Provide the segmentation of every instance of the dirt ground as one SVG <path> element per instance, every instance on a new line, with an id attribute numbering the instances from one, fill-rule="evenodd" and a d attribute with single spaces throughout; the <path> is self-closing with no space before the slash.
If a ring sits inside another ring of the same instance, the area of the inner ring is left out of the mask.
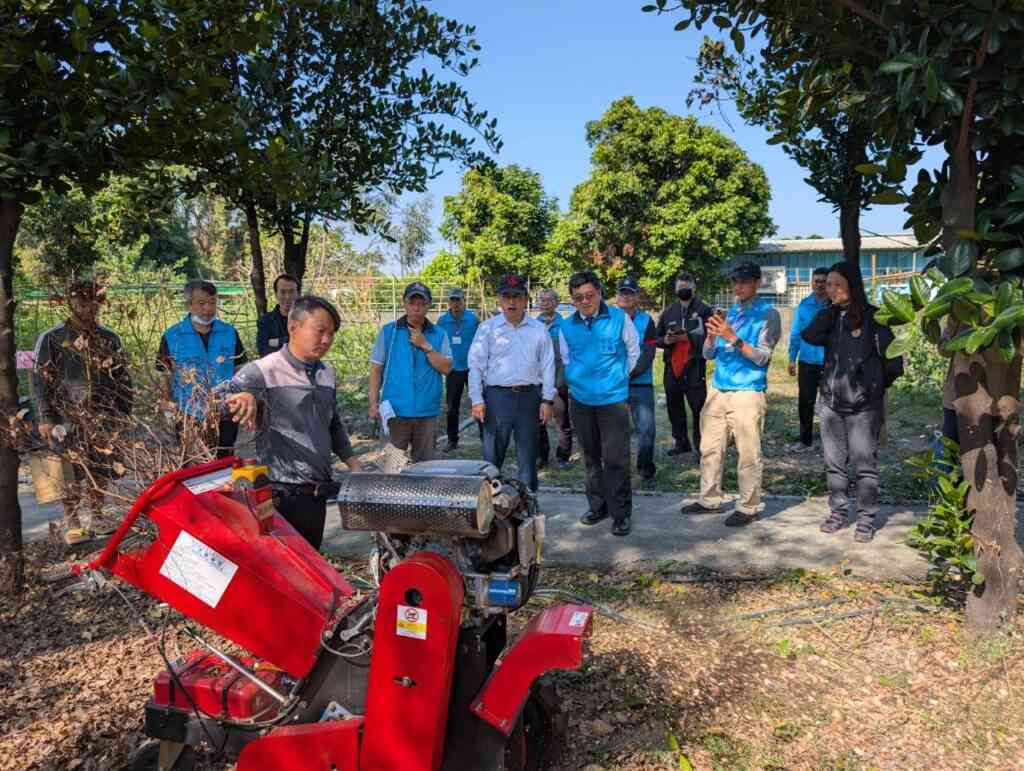
<path id="1" fill-rule="evenodd" d="M 963 632 L 959 610 L 935 605 L 910 586 L 855 582 L 841 575 L 809 575 L 798 571 L 766 580 L 732 580 L 676 575 L 670 564 L 653 573 L 594 573 L 548 567 L 541 583 L 586 596 L 648 626 L 597 617 L 584 669 L 555 677 L 572 721 L 560 769 L 1010 769 L 1024 766 L 1024 621 L 990 639 L 973 639 Z M 130 751 L 141 742 L 142 707 L 151 690 L 151 678 L 163 667 L 156 645 L 117 593 L 58 598 L 34 581 L 38 571 L 58 564 L 53 547 L 36 543 L 30 548 L 29 585 L 22 597 L 0 601 L 0 769 L 121 769 Z M 165 610 L 128 588 L 124 595 L 151 626 L 159 626 Z M 179 620 L 171 618 L 167 646 L 172 657 L 194 646 L 178 638 Z M 521 624 L 544 603 L 537 599 L 514 617 Z M 342 572 L 365 574 L 362 563 L 339 563 Z M 204 755 L 202 768 L 228 768 Z"/>

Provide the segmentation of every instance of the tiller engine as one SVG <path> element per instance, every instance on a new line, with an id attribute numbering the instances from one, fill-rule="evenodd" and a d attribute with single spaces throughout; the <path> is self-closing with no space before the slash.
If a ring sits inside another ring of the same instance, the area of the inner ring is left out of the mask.
<path id="1" fill-rule="evenodd" d="M 512 643 L 508 644 L 508 616 L 529 601 L 538 579 L 545 523 L 534 498 L 519 482 L 503 480 L 490 464 L 468 461 L 417 463 L 395 474 L 353 473 L 340 484 L 337 503 L 345 530 L 374 532 L 371 570 L 375 581 L 358 592 L 275 511 L 263 469 L 232 458 L 170 473 L 143 492 L 99 558 L 74 570 L 93 585 L 112 573 L 235 644 L 208 641 L 186 626 L 198 648 L 170 662 L 155 678 L 153 696 L 145 707 L 145 733 L 152 738 L 133 755 L 131 769 L 191 769 L 201 743 L 241 771 L 293 770 L 298 771 L 489 771 L 546 768 L 559 748 L 565 724 L 552 688 L 538 679 L 549 670 L 579 668 L 593 612 L 588 605 L 556 604 L 535 615 Z"/>

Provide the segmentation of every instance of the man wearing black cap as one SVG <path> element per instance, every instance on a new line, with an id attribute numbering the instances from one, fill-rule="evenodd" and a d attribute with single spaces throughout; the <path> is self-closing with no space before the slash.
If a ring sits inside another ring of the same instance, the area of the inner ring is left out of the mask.
<path id="1" fill-rule="evenodd" d="M 429 460 L 434 456 L 436 419 L 440 411 L 443 379 L 452 369 L 452 354 L 448 335 L 438 326 L 430 322 L 426 315 L 433 300 L 429 288 L 418 281 L 408 285 L 403 294 L 405 315 L 383 327 L 372 350 L 369 390 L 369 415 L 372 420 L 380 419 L 391 444 L 400 450 L 409 451 L 413 462 Z"/>
<path id="2" fill-rule="evenodd" d="M 640 356 L 630 373 L 629 390 L 629 405 L 634 429 L 638 440 L 637 469 L 646 483 L 654 478 L 656 471 L 654 460 L 655 428 L 653 381 L 653 364 L 656 353 L 656 330 L 650 315 L 638 308 L 640 287 L 635 279 L 628 277 L 619 282 L 616 304 L 631 320 L 636 330 L 640 347 Z"/>
<path id="3" fill-rule="evenodd" d="M 781 323 L 778 311 L 767 302 L 756 295 L 761 282 L 761 268 L 755 263 L 743 262 L 729 273 L 736 302 L 723 317 L 714 314 L 708 321 L 704 357 L 716 361 L 710 392 L 701 415 L 701 490 L 699 500 L 680 509 L 687 514 L 715 513 L 723 511 L 722 477 L 724 461 L 730 435 L 734 438 L 738 453 L 738 496 L 734 511 L 724 523 L 732 527 L 744 526 L 756 520 L 761 507 L 762 455 L 761 438 L 766 408 L 767 375 L 772 353 L 781 335 Z"/>
<path id="4" fill-rule="evenodd" d="M 105 487 L 118 475 L 119 455 L 111 451 L 113 434 L 128 432 L 133 403 L 133 392 L 124 349 L 117 334 L 97 322 L 105 290 L 92 281 L 80 281 L 72 285 L 67 294 L 70 315 L 67 320 L 41 334 L 35 346 L 33 379 L 37 400 L 37 423 L 41 438 L 74 459 L 74 478 L 65 483 L 63 537 L 69 546 L 89 540 L 93 534 L 112 533 L 112 522 L 102 521 L 102 507 Z M 79 512 L 84 487 L 92 515 L 88 529 L 83 527 Z"/>
<path id="5" fill-rule="evenodd" d="M 452 369 L 446 377 L 445 387 L 447 414 L 447 442 L 444 448 L 445 453 L 451 452 L 457 447 L 459 439 L 459 417 L 462 397 L 468 383 L 469 373 L 468 354 L 480 322 L 477 316 L 465 308 L 465 292 L 462 288 L 454 287 L 448 291 L 448 300 L 449 310 L 438 319 L 437 323 L 448 335 L 453 357 Z"/>
<path id="6" fill-rule="evenodd" d="M 663 381 L 667 409 L 675 445 L 667 454 L 679 456 L 695 451 L 699 457 L 701 439 L 700 430 L 700 415 L 707 397 L 706 376 L 706 362 L 703 356 L 706 322 L 714 311 L 696 296 L 694 276 L 683 271 L 676 277 L 674 289 L 678 301 L 667 307 L 659 317 L 657 329 L 658 347 L 663 349 L 664 372 Z M 687 403 L 693 416 L 692 444 L 688 436 Z"/>
<path id="7" fill-rule="evenodd" d="M 551 419 L 553 400 L 556 392 L 553 346 L 546 325 L 526 314 L 527 295 L 525 279 L 517 274 L 502 277 L 498 287 L 501 312 L 481 324 L 469 353 L 470 380 L 469 385 L 474 417 L 483 424 L 483 458 L 501 469 L 510 439 L 515 438 L 519 480 L 535 493 L 538 487 L 537 466 L 538 436 L 541 426 Z"/>

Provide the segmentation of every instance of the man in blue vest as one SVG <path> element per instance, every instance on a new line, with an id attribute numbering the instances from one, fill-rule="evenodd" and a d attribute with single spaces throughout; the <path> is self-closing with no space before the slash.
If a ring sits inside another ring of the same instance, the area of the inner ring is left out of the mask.
<path id="1" fill-rule="evenodd" d="M 789 343 L 789 376 L 798 376 L 798 407 L 800 427 L 800 440 L 786 448 L 793 452 L 803 452 L 813 448 L 813 430 L 814 408 L 824 364 L 824 347 L 811 345 L 802 340 L 801 335 L 818 313 L 830 304 L 826 290 L 828 268 L 820 267 L 814 270 L 812 277 L 812 294 L 802 300 L 796 310 L 792 324 Z"/>
<path id="2" fill-rule="evenodd" d="M 483 426 L 483 458 L 501 470 L 510 439 L 515 438 L 519 480 L 535 493 L 538 486 L 537 463 L 538 431 L 551 417 L 555 391 L 554 358 L 550 336 L 543 323 L 527 314 L 527 281 L 521 276 L 511 274 L 501 278 L 498 289 L 502 312 L 482 323 L 469 355 L 470 373 L 469 387 L 474 416 Z"/>
<path id="3" fill-rule="evenodd" d="M 436 433 L 436 419 L 440 411 L 443 377 L 452 370 L 452 356 L 449 338 L 443 329 L 429 321 L 427 313 L 432 303 L 432 294 L 424 284 L 415 281 L 406 287 L 403 294 L 405 315 L 383 327 L 372 350 L 369 390 L 369 415 L 372 420 L 381 419 L 383 430 L 394 447 L 409 452 L 413 463 L 433 459 Z"/>
<path id="4" fill-rule="evenodd" d="M 640 357 L 638 337 L 633 324 L 622 310 L 607 305 L 603 299 L 601 281 L 592 271 L 574 273 L 569 282 L 569 290 L 577 311 L 561 324 L 560 349 L 569 388 L 572 421 L 582 449 L 586 473 L 585 484 L 590 510 L 581 517 L 581 524 L 593 525 L 611 516 L 613 535 L 624 536 L 631 532 L 632 499 L 629 437 L 630 419 L 628 402 L 630 374 Z"/>
<path id="5" fill-rule="evenodd" d="M 183 430 L 187 421 L 206 422 L 208 402 L 214 389 L 231 380 L 236 370 L 246 362 L 246 353 L 236 329 L 217 318 L 217 288 L 210 282 L 198 279 L 187 282 L 184 289 L 185 304 L 189 312 L 182 321 L 167 329 L 161 338 L 157 362 L 157 370 L 166 373 L 168 398 L 184 416 L 178 428 Z M 218 421 L 216 433 L 211 428 L 204 431 L 203 439 L 208 446 L 216 447 L 217 457 L 225 457 L 231 453 L 237 437 L 238 425 L 227 416 Z"/>
<path id="6" fill-rule="evenodd" d="M 461 288 L 451 288 L 448 293 L 449 310 L 438 319 L 437 324 L 448 336 L 452 353 L 452 367 L 445 380 L 447 415 L 447 442 L 444 448 L 444 453 L 449 453 L 456 449 L 459 439 L 459 419 L 462 397 L 468 383 L 469 373 L 468 354 L 479 324 L 479 319 L 474 313 L 465 309 L 465 291 Z"/>
<path id="7" fill-rule="evenodd" d="M 630 373 L 629 394 L 629 405 L 634 427 L 638 440 L 637 469 L 646 483 L 654 479 L 656 471 L 654 460 L 655 434 L 655 408 L 653 382 L 653 364 L 657 349 L 657 332 L 651 316 L 638 308 L 640 287 L 635 279 L 628 277 L 619 282 L 616 304 L 631 320 L 636 330 L 640 346 L 640 357 Z"/>
<path id="8" fill-rule="evenodd" d="M 773 349 L 781 336 L 781 323 L 778 311 L 756 295 L 761 282 L 761 268 L 755 263 L 743 262 L 729 273 L 736 302 L 725 315 L 718 312 L 708 319 L 703 353 L 705 358 L 716 362 L 709 395 L 701 414 L 701 488 L 699 500 L 681 508 L 685 514 L 719 513 L 723 511 L 722 477 L 725 456 L 730 436 L 734 437 L 738 453 L 738 481 L 739 493 L 734 512 L 724 522 L 729 527 L 746 526 L 757 519 L 761 506 L 761 486 L 763 470 L 761 441 L 766 407 L 767 375 Z"/>

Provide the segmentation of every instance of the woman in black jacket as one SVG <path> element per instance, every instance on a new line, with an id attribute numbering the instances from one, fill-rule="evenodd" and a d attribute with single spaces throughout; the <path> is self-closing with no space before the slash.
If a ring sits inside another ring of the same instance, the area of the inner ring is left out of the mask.
<path id="1" fill-rule="evenodd" d="M 855 541 L 870 542 L 874 536 L 879 486 L 878 455 L 879 436 L 884 419 L 884 392 L 902 370 L 902 360 L 888 361 L 884 354 L 894 336 L 889 327 L 877 324 L 873 318 L 877 309 L 868 303 L 859 267 L 840 261 L 830 268 L 826 286 L 832 304 L 820 312 L 802 334 L 804 342 L 825 348 L 824 368 L 820 388 L 819 413 L 829 495 L 830 514 L 820 527 L 823 532 L 833 533 L 845 526 L 848 512 L 848 462 L 854 467 L 856 476 L 857 519 Z"/>

